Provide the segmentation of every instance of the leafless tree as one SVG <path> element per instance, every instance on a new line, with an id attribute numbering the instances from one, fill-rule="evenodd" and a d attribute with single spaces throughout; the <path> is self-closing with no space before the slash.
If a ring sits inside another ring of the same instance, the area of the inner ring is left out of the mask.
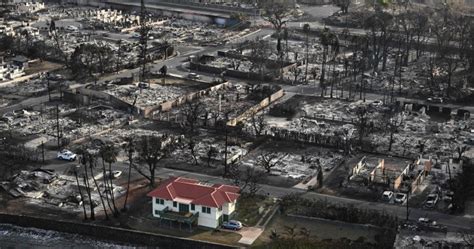
<path id="1" fill-rule="evenodd" d="M 260 75 L 260 79 L 263 79 L 266 72 L 266 63 L 272 52 L 272 50 L 269 45 L 265 40 L 261 39 L 257 39 L 249 44 L 249 48 L 250 48 L 252 53 L 251 66 L 250 71 L 256 70 Z"/>
<path id="2" fill-rule="evenodd" d="M 279 55 L 281 52 L 281 47 L 282 31 L 284 27 L 288 21 L 289 17 L 292 15 L 290 5 L 285 1 L 276 3 L 272 1 L 263 4 L 263 9 L 262 18 L 272 24 L 276 32 L 277 38 L 277 50 Z"/>
<path id="3" fill-rule="evenodd" d="M 58 29 L 55 29 L 50 32 L 50 33 L 55 45 L 56 52 L 59 53 L 60 58 L 62 58 L 65 60 L 65 64 L 68 68 L 69 64 L 68 55 L 67 57 L 64 51 L 64 48 L 62 44 L 63 41 L 61 40 L 63 39 Z"/>
<path id="4" fill-rule="evenodd" d="M 194 138 L 192 137 L 188 139 L 187 146 L 190 152 L 193 159 L 194 165 L 198 165 L 199 163 L 197 158 L 196 143 Z"/>
<path id="5" fill-rule="evenodd" d="M 367 135 L 369 128 L 369 113 L 368 108 L 364 106 L 359 106 L 355 111 L 355 113 L 357 117 L 355 121 L 355 124 L 357 128 L 359 137 L 359 142 L 360 146 L 362 146 L 363 138 Z"/>
<path id="6" fill-rule="evenodd" d="M 231 59 L 231 65 L 232 69 L 237 71 L 239 68 L 242 62 L 242 60 L 240 59 Z"/>
<path id="7" fill-rule="evenodd" d="M 142 162 L 146 163 L 146 165 L 140 164 L 133 164 L 133 168 L 141 175 L 146 178 L 149 182 L 150 187 L 155 187 L 155 174 L 161 160 L 168 157 L 174 149 L 177 143 L 175 139 L 171 136 L 167 135 L 163 135 L 161 136 L 143 136 L 140 140 L 137 148 L 139 157 Z"/>
<path id="8" fill-rule="evenodd" d="M 372 66 L 374 72 L 377 72 L 383 53 L 383 45 L 388 46 L 389 39 L 387 39 L 388 34 L 388 29 L 392 22 L 393 17 L 386 12 L 380 11 L 376 11 L 375 13 L 367 18 L 364 23 L 364 26 L 370 30 L 367 41 L 370 43 L 368 43 L 371 47 L 371 60 L 369 60 Z"/>
<path id="9" fill-rule="evenodd" d="M 456 152 L 458 155 L 457 159 L 458 161 L 461 160 L 462 157 L 465 152 L 469 150 L 469 147 L 467 146 L 458 144 L 456 147 Z"/>
<path id="10" fill-rule="evenodd" d="M 348 10 L 351 3 L 351 1 L 349 0 L 333 0 L 333 4 L 334 4 L 340 8 L 343 14 L 348 14 Z"/>
<path id="11" fill-rule="evenodd" d="M 215 147 L 211 146 L 210 146 L 207 152 L 207 166 L 210 167 L 210 164 L 211 160 L 212 160 L 217 156 L 219 152 L 218 151 Z"/>
<path id="12" fill-rule="evenodd" d="M 267 173 L 270 173 L 272 168 L 283 165 L 283 159 L 289 154 L 281 154 L 274 152 L 266 152 L 268 153 L 263 153 L 258 157 L 257 161 L 257 165 L 261 166 Z"/>
<path id="13" fill-rule="evenodd" d="M 467 232 L 461 232 L 460 234 L 463 240 L 466 244 L 469 247 L 473 247 L 474 245 L 474 234 Z"/>
<path id="14" fill-rule="evenodd" d="M 292 82 L 292 84 L 297 84 L 298 82 L 298 78 L 302 73 L 302 69 L 296 66 L 291 68 L 290 67 L 290 72 L 291 72 L 294 78 Z"/>
<path id="15" fill-rule="evenodd" d="M 259 191 L 260 187 L 259 183 L 260 183 L 264 180 L 265 176 L 263 171 L 255 169 L 254 167 L 249 166 L 245 166 L 244 169 L 240 169 L 237 164 L 233 164 L 230 168 L 231 175 L 231 179 L 233 179 L 234 184 L 240 187 L 240 192 L 248 194 L 250 196 L 255 196 L 258 191 Z"/>
<path id="16" fill-rule="evenodd" d="M 256 136 L 261 136 L 267 126 L 267 124 L 263 115 L 252 115 L 251 120 L 251 124 Z"/>
<path id="17" fill-rule="evenodd" d="M 393 143 L 395 142 L 394 134 L 397 133 L 404 123 L 403 113 L 399 112 L 397 108 L 393 106 L 387 112 L 383 114 L 382 118 L 384 122 L 383 123 L 383 129 L 388 132 L 389 136 L 389 140 L 388 151 L 391 151 Z"/>
<path id="18" fill-rule="evenodd" d="M 185 105 L 185 107 L 183 111 L 185 118 L 184 123 L 184 127 L 189 129 L 189 133 L 194 133 L 199 120 L 202 115 L 204 114 L 205 110 L 204 105 L 199 101 L 187 101 Z"/>

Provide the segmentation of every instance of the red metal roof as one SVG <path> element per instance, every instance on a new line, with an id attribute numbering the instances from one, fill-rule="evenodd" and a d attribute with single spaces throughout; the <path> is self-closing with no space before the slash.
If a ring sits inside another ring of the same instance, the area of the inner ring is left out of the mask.
<path id="1" fill-rule="evenodd" d="M 236 186 L 225 185 L 221 184 L 207 185 L 203 185 L 198 181 L 193 179 L 178 177 L 172 177 L 162 182 L 162 183 L 155 189 L 147 194 L 147 196 L 168 200 L 173 200 L 176 198 L 190 199 L 192 204 L 213 207 L 221 207 L 223 204 L 235 201 L 239 196 L 238 191 L 239 193 L 240 188 Z"/>

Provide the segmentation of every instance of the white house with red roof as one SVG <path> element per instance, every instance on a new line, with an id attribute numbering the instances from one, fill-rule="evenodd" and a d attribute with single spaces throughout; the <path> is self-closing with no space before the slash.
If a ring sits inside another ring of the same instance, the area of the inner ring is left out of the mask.
<path id="1" fill-rule="evenodd" d="M 175 221 L 185 223 L 191 226 L 197 221 L 197 225 L 212 228 L 216 228 L 224 221 L 228 221 L 235 210 L 237 200 L 239 196 L 240 187 L 220 184 L 208 184 L 199 182 L 198 180 L 180 177 L 172 177 L 162 182 L 156 189 L 147 194 L 152 198 L 152 210 L 153 216 L 164 220 Z"/>

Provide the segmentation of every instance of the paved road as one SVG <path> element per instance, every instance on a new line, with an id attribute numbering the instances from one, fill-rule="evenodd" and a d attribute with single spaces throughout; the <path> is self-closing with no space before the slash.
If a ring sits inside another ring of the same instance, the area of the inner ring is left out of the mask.
<path id="1" fill-rule="evenodd" d="M 153 72 L 157 72 L 163 65 L 167 65 L 169 73 L 182 74 L 183 69 L 179 69 L 185 62 L 189 56 L 194 55 L 207 54 L 211 54 L 217 52 L 217 51 L 231 48 L 234 44 L 248 40 L 253 40 L 259 37 L 264 37 L 270 35 L 273 31 L 269 29 L 261 29 L 244 37 L 236 39 L 235 41 L 230 42 L 223 46 L 209 47 L 204 48 L 200 47 L 178 47 L 177 50 L 180 55 L 168 59 L 163 61 L 156 61 L 149 64 L 149 70 Z M 98 82 L 112 80 L 124 77 L 129 77 L 139 72 L 139 68 L 134 69 L 121 71 L 118 73 L 109 75 L 101 78 Z M 206 80 L 210 80 L 209 76 Z"/>
<path id="2" fill-rule="evenodd" d="M 33 106 L 39 105 L 43 103 L 49 102 L 49 96 L 47 95 L 43 95 L 45 96 L 42 96 L 31 98 L 26 99 L 16 104 L 11 105 L 1 108 L 0 109 L 0 115 L 2 115 L 8 112 L 9 112 L 26 108 Z M 59 97 L 59 93 L 52 93 L 51 96 L 53 98 L 57 98 Z"/>
<path id="3" fill-rule="evenodd" d="M 377 202 L 370 202 L 335 196 L 321 194 L 313 192 L 307 192 L 304 190 L 292 188 L 286 188 L 262 184 L 261 185 L 260 193 L 266 195 L 279 198 L 291 194 L 302 194 L 306 198 L 322 200 L 326 200 L 332 203 L 352 205 L 358 208 L 365 209 L 371 209 L 379 211 L 383 211 L 396 216 L 403 220 L 406 218 L 406 206 L 402 206 L 393 204 L 388 204 Z M 410 208 L 410 220 L 416 221 L 419 217 L 428 217 L 431 219 L 435 220 L 440 224 L 445 225 L 449 228 L 456 230 L 470 230 L 474 229 L 474 219 L 458 216 L 451 215 L 419 209 Z M 231 180 L 219 177 L 206 175 L 197 173 L 165 168 L 160 168 L 157 172 L 157 176 L 163 178 L 167 178 L 171 176 L 180 176 L 198 179 L 201 181 L 211 183 L 223 183 L 232 184 Z M 126 172 L 127 168 L 126 164 L 117 163 L 115 167 L 125 172 Z M 132 173 L 132 179 L 138 179 L 139 177 L 136 173 Z"/>
<path id="4" fill-rule="evenodd" d="M 304 198 L 323 200 L 333 203 L 349 205 L 353 205 L 358 208 L 365 209 L 371 209 L 397 216 L 399 219 L 404 220 L 406 217 L 406 206 L 402 206 L 398 205 L 379 202 L 371 202 L 335 196 L 316 193 L 294 188 L 287 188 L 263 184 L 261 184 L 259 194 L 280 198 L 290 194 L 302 194 Z M 452 230 L 474 230 L 474 219 L 460 216 L 455 216 L 437 212 L 420 209 L 410 208 L 410 214 L 409 219 L 415 221 L 421 217 L 427 217 L 437 221 L 438 223 L 446 226 Z M 233 184 L 232 180 L 216 176 L 211 176 L 198 173 L 166 168 L 158 168 L 155 176 L 165 179 L 172 176 L 179 177 L 185 177 L 197 179 L 201 181 L 214 184 L 216 183 Z M 52 159 L 55 153 L 48 153 L 51 157 L 48 165 L 43 168 L 54 169 L 59 173 L 65 172 L 69 167 L 73 167 L 77 164 L 74 162 L 66 162 Z M 117 184 L 126 184 L 128 169 L 128 164 L 124 162 L 118 162 L 113 165 L 113 170 L 121 170 L 123 174 Z M 132 170 L 132 181 L 142 178 L 136 171 Z"/>

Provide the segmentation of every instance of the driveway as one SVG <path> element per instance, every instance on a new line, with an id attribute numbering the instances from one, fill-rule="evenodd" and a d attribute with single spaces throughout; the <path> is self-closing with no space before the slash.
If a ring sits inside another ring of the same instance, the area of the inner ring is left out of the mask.
<path id="1" fill-rule="evenodd" d="M 241 235 L 242 236 L 240 240 L 238 242 L 245 245 L 252 245 L 257 238 L 263 233 L 263 228 L 257 227 L 244 227 L 240 230 L 238 231 L 224 230 L 228 232 L 229 231 L 237 233 Z"/>

